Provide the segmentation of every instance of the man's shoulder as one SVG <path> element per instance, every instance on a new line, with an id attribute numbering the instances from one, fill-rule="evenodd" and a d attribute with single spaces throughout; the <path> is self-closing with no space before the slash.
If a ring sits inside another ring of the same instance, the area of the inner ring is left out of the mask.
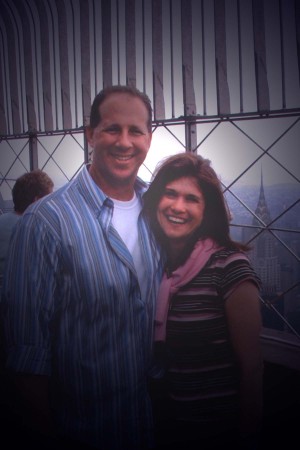
<path id="1" fill-rule="evenodd" d="M 12 225 L 14 225 L 19 220 L 20 216 L 15 213 L 16 212 L 10 211 L 0 215 L 0 224 L 1 226 L 5 224 Z"/>
<path id="2" fill-rule="evenodd" d="M 72 205 L 68 206 L 71 203 L 69 199 L 75 196 L 69 195 L 68 196 L 68 192 L 73 189 L 72 185 L 74 181 L 70 181 L 65 184 L 57 189 L 53 192 L 41 198 L 35 202 L 28 206 L 26 210 L 23 215 L 23 217 L 28 223 L 35 218 L 37 220 L 43 223 L 56 221 L 63 213 L 66 207 L 71 209 Z M 25 220 L 23 221 L 25 224 Z"/>
<path id="3" fill-rule="evenodd" d="M 76 191 L 78 191 L 78 184 L 79 172 L 73 179 L 68 181 L 64 184 L 59 187 L 51 193 L 38 200 L 39 201 L 32 205 L 31 206 L 35 205 L 37 210 L 41 208 L 45 208 L 52 207 L 56 204 L 61 204 L 67 201 L 68 197 L 76 197 Z"/>

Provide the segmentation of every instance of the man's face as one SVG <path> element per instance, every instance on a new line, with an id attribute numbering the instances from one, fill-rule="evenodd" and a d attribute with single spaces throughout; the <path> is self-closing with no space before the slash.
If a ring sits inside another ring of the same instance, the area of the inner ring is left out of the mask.
<path id="1" fill-rule="evenodd" d="M 137 175 L 139 168 L 145 159 L 151 143 L 152 136 L 147 127 L 149 117 L 147 109 L 141 99 L 126 93 L 112 93 L 100 106 L 100 111 L 101 121 L 95 129 L 88 128 L 87 133 L 88 142 L 93 149 L 93 161 L 90 169 L 90 173 L 94 180 L 107 195 L 114 196 L 116 191 L 125 188 L 132 187 Z"/>

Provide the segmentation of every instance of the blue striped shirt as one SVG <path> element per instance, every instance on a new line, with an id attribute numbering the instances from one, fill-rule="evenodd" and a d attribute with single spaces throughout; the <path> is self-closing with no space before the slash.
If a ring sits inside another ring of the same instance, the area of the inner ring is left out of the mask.
<path id="1" fill-rule="evenodd" d="M 58 423 L 64 435 L 86 442 L 102 449 L 133 449 L 142 447 L 151 434 L 151 409 L 146 385 L 152 347 L 155 301 L 161 276 L 160 256 L 147 224 L 140 215 L 138 225 L 140 243 L 143 261 L 148 274 L 147 285 L 143 292 L 147 292 L 147 298 L 142 298 L 136 272 L 131 255 L 111 223 L 114 203 L 95 185 L 85 166 L 75 179 L 52 194 L 30 206 L 17 225 L 11 244 L 4 283 L 3 296 L 8 358 L 7 368 L 24 373 L 49 375 L 54 388 L 51 398 Z M 147 186 L 138 179 L 135 186 L 136 193 L 140 199 Z"/>

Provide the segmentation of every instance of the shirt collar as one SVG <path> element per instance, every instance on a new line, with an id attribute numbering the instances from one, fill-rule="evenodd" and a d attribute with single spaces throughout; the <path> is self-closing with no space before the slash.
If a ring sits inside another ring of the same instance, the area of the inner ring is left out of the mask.
<path id="1" fill-rule="evenodd" d="M 95 211 L 100 212 L 103 206 L 108 204 L 112 201 L 109 198 L 94 181 L 90 175 L 88 170 L 89 164 L 86 164 L 83 168 L 79 173 L 77 179 L 79 189 L 82 195 Z M 134 185 L 135 193 L 141 201 L 143 195 L 146 191 L 148 187 L 147 183 L 138 177 L 137 178 Z"/>

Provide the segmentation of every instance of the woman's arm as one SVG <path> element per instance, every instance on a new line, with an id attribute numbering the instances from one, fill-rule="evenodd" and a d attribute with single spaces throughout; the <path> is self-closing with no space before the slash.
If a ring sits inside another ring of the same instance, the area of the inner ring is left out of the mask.
<path id="1" fill-rule="evenodd" d="M 228 322 L 229 331 L 233 347 L 240 370 L 240 431 L 243 438 L 250 438 L 259 432 L 261 426 L 263 402 L 263 362 L 260 344 L 260 335 L 262 323 L 261 317 L 259 293 L 255 284 L 249 281 L 245 281 L 240 284 L 228 298 L 225 304 L 225 308 Z"/>

